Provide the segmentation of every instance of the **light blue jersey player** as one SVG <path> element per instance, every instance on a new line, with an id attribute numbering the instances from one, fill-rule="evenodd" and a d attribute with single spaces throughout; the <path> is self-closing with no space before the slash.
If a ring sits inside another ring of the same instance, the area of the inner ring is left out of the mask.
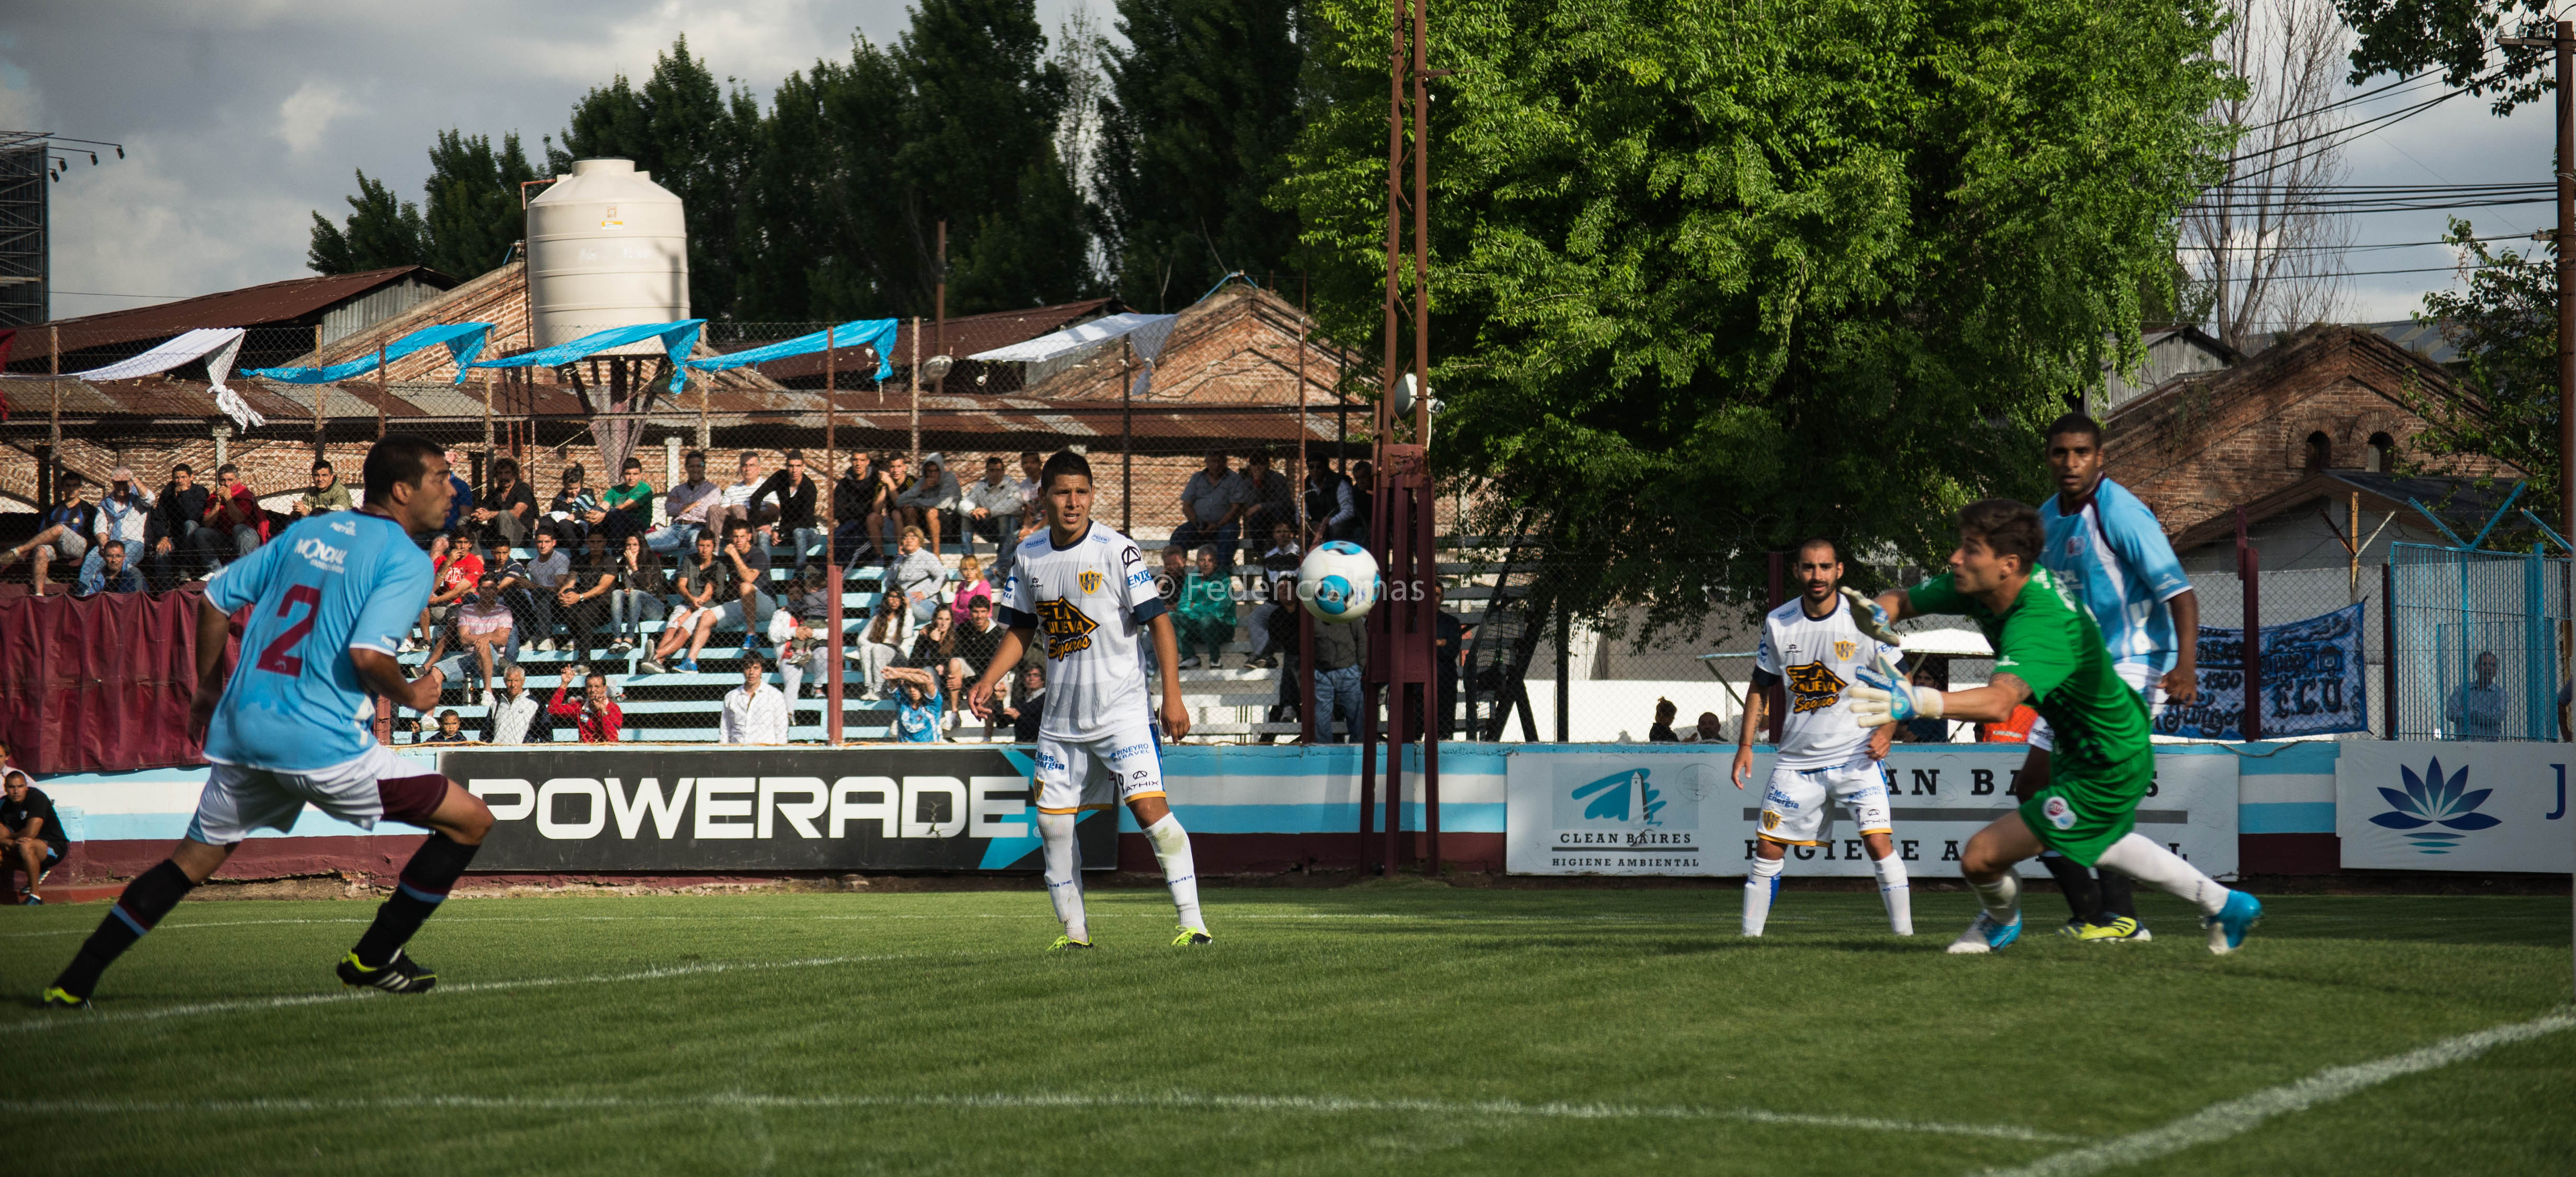
<path id="1" fill-rule="evenodd" d="M 257 828 L 289 830 L 306 805 L 365 828 L 389 819 L 429 828 L 431 835 L 402 870 L 397 888 L 337 971 L 344 984 L 408 993 L 427 992 L 437 979 L 402 950 L 466 868 L 493 819 L 481 801 L 439 773 L 421 773 L 377 742 L 371 730 L 378 696 L 418 711 L 435 707 L 444 677 L 436 670 L 407 681 L 394 652 L 430 593 L 431 565 L 413 537 L 438 528 L 452 495 L 444 456 L 426 440 L 396 435 L 377 442 L 364 462 L 365 506 L 307 518 L 208 582 L 197 634 L 199 681 L 192 707 L 192 730 L 204 730 L 209 776 L 187 833 L 172 855 L 131 882 L 74 960 L 43 995 L 48 1007 L 86 1006 L 103 972 Z M 228 680 L 220 675 L 235 612 L 242 615 L 240 658 Z"/>
<path id="2" fill-rule="evenodd" d="M 2040 562 L 2099 626 L 2116 673 L 2141 696 L 2151 715 L 2168 702 L 2187 702 L 2196 696 L 2197 599 L 2154 512 L 2127 489 L 2103 476 L 2102 426 L 2086 415 L 2069 413 L 2050 425 L 2046 451 L 2058 492 L 2037 507 L 2045 538 Z M 2115 871 L 2090 872 L 2052 853 L 2041 860 L 2054 874 L 2073 911 L 2064 934 L 2089 942 L 2145 941 L 2153 937 L 2137 922 L 2131 880 Z M 2053 735 L 2044 719 L 2034 723 L 2021 781 L 2026 789 L 2044 787 Z"/>

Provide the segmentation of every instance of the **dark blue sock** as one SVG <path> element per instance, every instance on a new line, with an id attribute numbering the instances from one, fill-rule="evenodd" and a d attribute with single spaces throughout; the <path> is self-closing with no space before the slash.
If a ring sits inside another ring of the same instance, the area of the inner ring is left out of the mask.
<path id="1" fill-rule="evenodd" d="M 56 979 L 53 986 L 85 999 L 94 991 L 105 969 L 160 921 L 195 886 L 174 863 L 166 859 L 130 882 L 99 927 L 84 943 L 75 958 Z"/>

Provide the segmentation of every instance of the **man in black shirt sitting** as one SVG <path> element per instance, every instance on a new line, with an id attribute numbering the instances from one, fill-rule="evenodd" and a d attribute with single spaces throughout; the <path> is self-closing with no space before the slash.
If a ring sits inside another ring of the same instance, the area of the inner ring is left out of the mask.
<path id="1" fill-rule="evenodd" d="M 0 789 L 0 880 L 14 869 L 24 869 L 28 879 L 21 903 L 38 906 L 43 902 L 38 892 L 45 875 L 68 855 L 72 842 L 64 835 L 52 801 L 33 785 L 27 774 L 17 769 L 0 769 L 0 777 L 5 777 L 5 789 Z"/>

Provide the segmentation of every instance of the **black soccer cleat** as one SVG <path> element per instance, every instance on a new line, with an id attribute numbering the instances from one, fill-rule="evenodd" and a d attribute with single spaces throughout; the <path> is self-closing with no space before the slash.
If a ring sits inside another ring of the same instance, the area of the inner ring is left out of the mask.
<path id="1" fill-rule="evenodd" d="M 436 974 L 422 966 L 398 949 L 392 959 L 382 966 L 371 968 L 362 965 L 353 949 L 337 966 L 338 975 L 346 986 L 374 988 L 393 993 L 419 994 L 429 991 L 436 983 Z"/>

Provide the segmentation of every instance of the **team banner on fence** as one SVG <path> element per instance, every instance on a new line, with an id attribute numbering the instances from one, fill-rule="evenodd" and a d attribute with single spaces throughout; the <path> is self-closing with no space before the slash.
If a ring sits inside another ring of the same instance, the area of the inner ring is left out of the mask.
<path id="1" fill-rule="evenodd" d="M 2355 741 L 2340 744 L 2336 766 L 2336 824 L 2345 868 L 2463 871 L 2569 872 L 2576 869 L 2576 821 L 2569 820 L 2568 767 L 2576 758 L 2568 745 L 2512 742 L 2405 742 Z"/>
<path id="2" fill-rule="evenodd" d="M 2262 627 L 2262 691 L 2261 734 L 2266 738 L 2369 730 L 2363 637 L 2363 604 L 2357 604 L 2303 621 Z M 2153 720 L 2156 734 L 2195 739 L 2241 741 L 2244 705 L 2243 644 L 2242 629 L 2200 627 L 2197 650 L 2198 698 L 2187 704 L 2166 704 Z"/>
<path id="3" fill-rule="evenodd" d="M 1029 800 L 1026 754 L 1010 748 L 738 749 L 718 758 L 701 751 L 575 747 L 543 751 L 458 750 L 441 755 L 440 770 L 486 801 L 497 819 L 474 863 L 478 870 L 530 871 L 1037 870 L 1041 846 Z M 1086 812 L 1076 830 L 1086 867 L 1107 870 L 1115 865 L 1116 814 Z"/>
<path id="4" fill-rule="evenodd" d="M 1753 852 L 1762 801 L 1774 756 L 1757 753 L 1748 789 L 1739 792 L 1729 781 L 1732 748 L 1716 752 L 1597 751 L 1573 752 L 1512 751 L 1508 756 L 1506 866 L 1513 874 L 1742 875 Z M 1912 870 L 1954 875 L 1962 847 L 1979 829 L 2016 806 L 2011 790 L 2026 750 L 1897 746 L 1887 762 L 1896 851 Z M 2137 831 L 2170 847 L 2215 877 L 2236 872 L 2238 781 L 2233 756 L 2194 753 L 2158 755 L 2156 782 L 2138 811 Z M 1873 873 L 1860 833 L 1837 806 L 1822 845 L 1788 847 L 1793 874 L 1867 876 Z M 2021 869 L 2026 877 L 2047 877 L 2034 861 Z"/>

